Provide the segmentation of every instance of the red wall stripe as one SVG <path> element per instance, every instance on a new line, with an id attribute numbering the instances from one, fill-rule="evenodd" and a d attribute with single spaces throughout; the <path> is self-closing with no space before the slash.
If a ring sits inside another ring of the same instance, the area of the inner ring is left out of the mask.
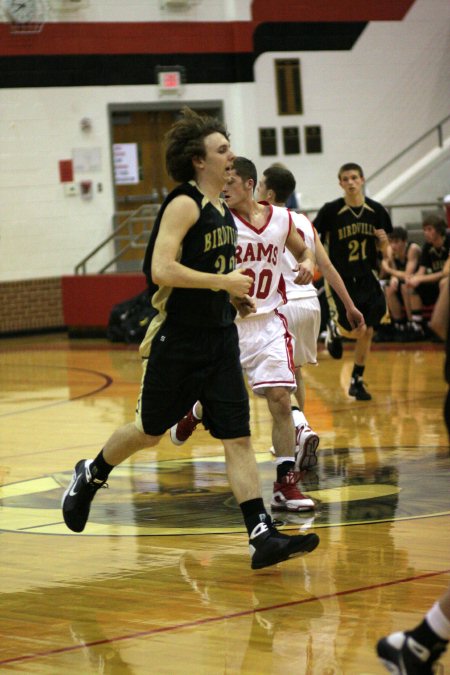
<path id="1" fill-rule="evenodd" d="M 9 23 L 0 23 L 0 55 L 16 56 L 23 55 L 91 54 L 177 54 L 200 53 L 253 53 L 253 34 L 259 23 L 270 22 L 324 22 L 388 20 L 401 20 L 415 0 L 363 0 L 359 2 L 347 0 L 331 3 L 327 0 L 254 0 L 252 5 L 253 21 L 213 22 L 139 22 L 59 23 L 51 22 L 44 24 L 41 32 L 33 34 L 13 34 Z"/>
<path id="2" fill-rule="evenodd" d="M 219 53 L 252 52 L 253 25 L 249 22 L 183 23 L 164 22 L 160 23 L 51 23 L 45 24 L 41 32 L 34 34 L 12 34 L 8 24 L 0 24 L 0 54 L 5 55 L 102 54 L 136 54 Z"/>
<path id="3" fill-rule="evenodd" d="M 254 23 L 269 22 L 297 21 L 318 22 L 338 21 L 357 22 L 402 20 L 416 0 L 337 0 L 333 3 L 328 0 L 252 0 L 252 15 Z"/>

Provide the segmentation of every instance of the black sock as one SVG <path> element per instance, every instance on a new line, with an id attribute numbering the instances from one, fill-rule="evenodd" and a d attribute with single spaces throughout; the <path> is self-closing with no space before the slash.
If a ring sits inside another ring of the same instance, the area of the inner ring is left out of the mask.
<path id="1" fill-rule="evenodd" d="M 352 375 L 352 379 L 362 379 L 363 374 L 364 372 L 365 366 L 357 365 L 355 363 L 353 368 Z"/>
<path id="2" fill-rule="evenodd" d="M 284 476 L 285 476 L 290 472 L 294 471 L 295 467 L 295 462 L 293 458 L 292 461 L 285 461 L 278 465 L 277 466 L 277 482 L 281 482 Z"/>
<path id="3" fill-rule="evenodd" d="M 90 471 L 93 477 L 97 479 L 97 480 L 106 481 L 108 477 L 114 466 L 107 463 L 104 458 L 102 450 L 97 456 L 92 463 L 90 467 Z"/>
<path id="4" fill-rule="evenodd" d="M 426 620 L 425 618 L 418 626 L 411 631 L 407 631 L 408 635 L 410 635 L 418 642 L 425 647 L 431 651 L 434 646 L 439 643 L 445 645 L 447 641 L 444 640 L 433 631 Z"/>
<path id="5" fill-rule="evenodd" d="M 262 522 L 271 523 L 271 519 L 266 510 L 262 498 L 256 498 L 241 503 L 240 506 L 244 519 L 245 524 L 249 535 L 258 524 Z"/>

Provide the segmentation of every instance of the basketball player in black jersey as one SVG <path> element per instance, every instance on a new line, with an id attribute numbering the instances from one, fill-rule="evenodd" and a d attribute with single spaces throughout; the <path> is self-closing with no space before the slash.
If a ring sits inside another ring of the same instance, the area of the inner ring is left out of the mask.
<path id="1" fill-rule="evenodd" d="M 450 584 L 441 596 L 428 611 L 421 622 L 412 630 L 398 631 L 380 639 L 376 646 L 377 654 L 390 673 L 404 673 L 408 675 L 432 673 L 440 672 L 437 663 L 446 650 L 450 639 Z M 445 277 L 441 278 L 439 295 L 430 322 L 430 328 L 446 342 L 445 377 L 448 387 L 444 407 L 444 418 L 450 440 L 450 294 L 449 289 L 450 279 L 448 269 Z"/>
<path id="2" fill-rule="evenodd" d="M 408 234 L 406 229 L 402 227 L 394 227 L 392 231 L 388 236 L 389 245 L 387 258 L 382 260 L 382 270 L 390 276 L 386 289 L 386 296 L 388 307 L 395 331 L 395 340 L 404 341 L 414 339 L 419 331 L 419 326 L 413 322 L 411 303 L 411 294 L 405 283 L 407 278 L 416 272 L 419 265 L 421 250 L 418 244 L 408 241 Z"/>
<path id="3" fill-rule="evenodd" d="M 344 305 L 333 289 L 328 289 L 331 319 L 336 318 L 340 331 L 345 336 L 356 340 L 353 370 L 348 394 L 360 401 L 370 400 L 371 396 L 364 386 L 363 375 L 372 340 L 374 329 L 386 312 L 385 298 L 376 274 L 378 266 L 378 251 L 386 257 L 388 244 L 387 233 L 393 231 L 390 216 L 382 205 L 364 195 L 364 177 L 362 168 L 358 164 L 346 163 L 340 169 L 338 175 L 339 183 L 344 192 L 344 196 L 334 201 L 326 203 L 319 211 L 314 221 L 314 225 L 321 236 L 322 242 L 328 246 L 328 253 L 331 261 L 341 276 L 351 298 L 364 317 L 365 325 L 353 331 L 347 319 Z"/>
<path id="4" fill-rule="evenodd" d="M 145 257 L 144 270 L 149 280 L 155 314 L 140 348 L 143 364 L 143 374 L 135 421 L 120 428 L 113 434 L 95 460 L 78 460 L 71 482 L 62 499 L 63 516 L 67 526 L 75 532 L 83 531 L 89 515 L 91 503 L 98 489 L 104 485 L 112 469 L 139 450 L 156 446 L 166 431 L 189 411 L 198 399 L 203 404 L 205 424 L 214 438 L 221 439 L 225 450 L 228 478 L 248 529 L 252 569 L 262 568 L 311 551 L 319 544 L 319 538 L 314 533 L 289 537 L 277 531 L 264 507 L 254 452 L 250 443 L 249 402 L 240 364 L 237 330 L 234 321 L 236 310 L 230 302 L 231 297 L 242 315 L 253 310 L 253 303 L 246 294 L 252 283 L 251 277 L 235 269 L 236 228 L 232 216 L 220 195 L 234 160 L 225 126 L 214 118 L 200 116 L 187 108 L 168 133 L 166 155 L 168 174 L 181 184 L 167 196 L 156 219 Z"/>
<path id="5" fill-rule="evenodd" d="M 406 284 L 411 293 L 411 304 L 413 317 L 425 334 L 424 327 L 423 307 L 435 305 L 439 295 L 440 283 L 448 274 L 448 268 L 450 257 L 450 236 L 447 232 L 447 224 L 443 217 L 437 214 L 429 214 L 423 221 L 422 226 L 425 239 L 421 252 L 418 269 L 415 273 L 407 277 Z"/>

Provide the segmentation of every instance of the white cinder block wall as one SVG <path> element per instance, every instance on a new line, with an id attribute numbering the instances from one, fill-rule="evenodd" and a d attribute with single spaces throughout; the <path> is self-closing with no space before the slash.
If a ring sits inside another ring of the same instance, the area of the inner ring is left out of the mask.
<path id="1" fill-rule="evenodd" d="M 339 195 L 336 170 L 345 161 L 361 162 L 368 176 L 450 113 L 450 3 L 446 0 L 417 0 L 402 22 L 370 22 L 352 50 L 262 54 L 255 62 L 255 82 L 238 84 L 186 85 L 180 101 L 223 100 L 225 116 L 235 152 L 252 157 L 260 170 L 273 161 L 283 161 L 295 172 L 302 197 L 302 208 L 312 208 Z M 112 166 L 107 106 L 113 103 L 161 102 L 157 86 L 75 87 L 0 90 L 0 281 L 57 276 L 72 273 L 74 265 L 111 232 L 113 208 Z M 75 16 L 64 16 L 64 20 L 89 21 L 141 21 L 174 20 L 174 15 L 162 12 L 158 1 L 138 0 L 128 5 L 112 0 L 93 4 Z M 278 117 L 276 109 L 273 59 L 299 56 L 301 62 L 304 115 Z M 96 187 L 93 199 L 84 203 L 79 196 L 67 197 L 59 180 L 58 160 L 71 159 L 73 148 L 101 148 L 100 170 L 75 175 L 76 181 L 91 179 Z M 280 149 L 282 126 L 301 126 L 303 152 L 298 156 L 259 157 L 258 127 L 277 127 Z M 198 21 L 245 20 L 250 19 L 250 0 L 203 1 L 185 13 L 176 13 L 176 19 Z M 321 125 L 324 153 L 317 155 L 304 155 L 304 125 Z M 80 119 L 89 116 L 93 123 L 92 132 L 86 133 L 80 129 Z M 441 197 L 429 186 L 429 200 Z"/>

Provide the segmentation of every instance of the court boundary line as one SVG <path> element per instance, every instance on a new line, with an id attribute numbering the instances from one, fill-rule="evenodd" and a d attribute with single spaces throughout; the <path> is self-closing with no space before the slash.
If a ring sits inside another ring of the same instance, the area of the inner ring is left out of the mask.
<path id="1" fill-rule="evenodd" d="M 291 601 L 265 607 L 254 608 L 238 612 L 191 621 L 176 625 L 166 626 L 140 631 L 110 639 L 97 640 L 46 651 L 0 660 L 0 666 L 13 663 L 17 663 L 72 652 L 91 647 L 106 644 L 111 644 L 166 633 L 217 623 L 221 621 L 230 620 L 274 610 L 287 608 L 354 594 L 397 585 L 434 577 L 450 573 L 450 568 L 438 571 L 430 572 L 410 577 L 373 584 L 304 599 Z"/>

